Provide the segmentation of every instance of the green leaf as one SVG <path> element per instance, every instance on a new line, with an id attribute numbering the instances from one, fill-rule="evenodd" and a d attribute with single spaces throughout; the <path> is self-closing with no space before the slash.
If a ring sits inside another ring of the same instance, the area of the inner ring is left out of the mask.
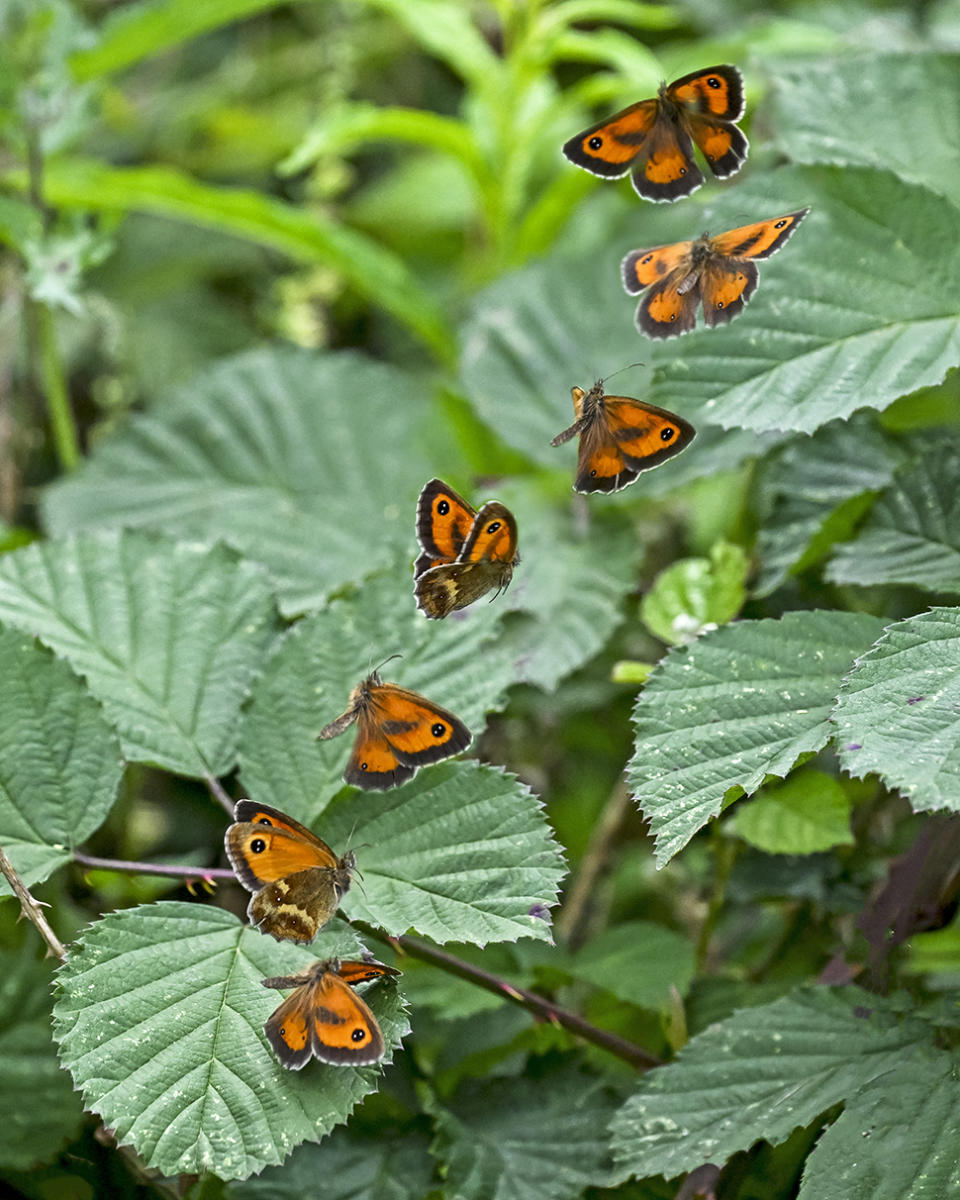
<path id="1" fill-rule="evenodd" d="M 623 598 L 635 584 L 641 549 L 633 527 L 611 507 L 585 513 L 575 499 L 556 506 L 534 485 L 519 481 L 498 487 L 497 494 L 513 511 L 518 519 L 521 560 L 508 593 L 500 602 L 525 616 L 508 623 L 503 640 L 516 665 L 517 678 L 553 692 L 563 678 L 596 656 L 623 620 Z"/>
<path id="2" fill-rule="evenodd" d="M 302 1200 L 317 1193 L 317 1182 L 322 1179 L 323 1200 L 422 1200 L 431 1190 L 433 1169 L 426 1138 L 414 1130 L 393 1133 L 380 1125 L 376 1136 L 360 1136 L 347 1127 L 339 1127 L 320 1145 L 301 1146 L 281 1168 L 268 1168 L 256 1178 L 228 1185 L 225 1190 L 226 1200 Z"/>
<path id="3" fill-rule="evenodd" d="M 235 236 L 286 255 L 299 262 L 330 265 L 364 297 L 402 321 L 444 361 L 454 359 L 453 335 L 442 311 L 401 258 L 373 240 L 314 209 L 308 211 L 256 191 L 211 186 L 167 166 L 115 167 L 94 160 L 58 159 L 45 165 L 45 191 L 48 202 L 58 207 L 104 212 L 137 212 L 153 214 Z"/>
<path id="4" fill-rule="evenodd" d="M 437 1115 L 438 1135 L 433 1152 L 442 1162 L 448 1186 L 458 1200 L 576 1200 L 588 1186 L 604 1186 L 609 1178 L 609 1153 L 606 1127 L 616 1105 L 602 1082 L 567 1066 L 539 1078 L 493 1079 L 468 1082 Z"/>
<path id="5" fill-rule="evenodd" d="M 366 0 L 367 3 L 385 13 L 404 27 L 426 52 L 437 57 L 477 91 L 495 90 L 502 81 L 501 60 L 492 50 L 471 17 L 471 11 L 457 0 L 419 0 L 412 4 L 407 0 Z"/>
<path id="6" fill-rule="evenodd" d="M 272 596 L 265 572 L 219 545 L 209 549 L 123 531 L 105 531 L 80 538 L 34 544 L 0 558 L 0 619 L 41 639 L 83 676 L 121 738 L 127 759 L 150 762 L 185 775 L 203 777 L 227 774 L 235 763 L 239 709 L 276 628 Z"/>
<path id="7" fill-rule="evenodd" d="M 28 203 L 6 195 L 0 195 L 0 242 L 24 254 L 30 243 L 35 243 L 42 238 L 42 220 L 39 213 Z"/>
<path id="8" fill-rule="evenodd" d="M 831 734 L 830 711 L 845 672 L 882 632 L 882 621 L 864 614 L 811 611 L 788 613 L 778 620 L 742 621 L 704 635 L 693 644 L 671 650 L 642 690 L 634 711 L 636 749 L 626 771 L 629 782 L 657 840 L 657 863 L 663 865 L 712 817 L 720 813 L 726 791 L 736 787 L 751 795 L 769 774 L 785 777 L 800 755 L 822 749 Z"/>
<path id="9" fill-rule="evenodd" d="M 950 1055 L 933 1051 L 901 1064 L 867 1084 L 823 1135 L 807 1162 L 797 1200 L 930 1200 L 957 1195 L 957 1162 L 960 1155 L 955 1117 L 960 1101 L 956 1059 Z"/>
<path id="10" fill-rule="evenodd" d="M 624 1175 L 673 1177 L 709 1161 L 722 1165 L 734 1152 L 746 1150 L 760 1137 L 776 1145 L 828 1108 L 847 1099 L 903 1062 L 904 1056 L 930 1045 L 930 1030 L 920 1022 L 901 1019 L 880 998 L 851 988 L 843 990 L 812 989 L 799 991 L 767 1005 L 741 1010 L 692 1039 L 672 1064 L 649 1072 L 612 1122 L 614 1158 Z"/>
<path id="11" fill-rule="evenodd" d="M 851 845 L 854 841 L 850 828 L 851 802 L 843 787 L 834 777 L 813 769 L 805 769 L 797 772 L 781 784 L 765 787 L 754 799 L 737 807 L 728 827 L 750 844 L 769 854 L 811 854 L 827 850 L 838 845 Z"/>
<path id="12" fill-rule="evenodd" d="M 621 923 L 602 932 L 577 951 L 567 969 L 576 977 L 610 992 L 628 1003 L 656 1010 L 665 1008 L 671 1003 L 672 989 L 683 995 L 687 992 L 695 972 L 694 947 L 688 938 L 663 926 L 644 921 L 635 920 Z"/>
<path id="13" fill-rule="evenodd" d="M 843 767 L 857 779 L 876 772 L 888 787 L 901 791 L 917 811 L 946 808 L 957 811 L 960 801 L 960 608 L 935 608 L 887 627 L 878 643 L 860 658 L 841 689 L 834 716 Z"/>
<path id="14" fill-rule="evenodd" d="M 56 868 L 71 860 L 72 850 L 99 828 L 113 804 L 124 768 L 119 746 L 100 709 L 68 666 L 29 638 L 14 630 L 0 628 L 0 760 L 3 764 L 0 787 L 0 843 L 27 887 L 47 878 Z M 10 894 L 6 880 L 0 881 L 0 894 Z"/>
<path id="15" fill-rule="evenodd" d="M 357 953 L 353 936 L 325 934 L 310 948 L 275 943 L 218 908 L 178 902 L 160 902 L 107 915 L 84 932 L 59 972 L 53 1025 L 63 1063 L 71 1072 L 88 1108 L 100 1116 L 122 1144 L 131 1144 L 148 1165 L 169 1175 L 210 1171 L 226 1180 L 244 1178 L 282 1160 L 302 1141 L 317 1140 L 346 1117 L 361 1098 L 376 1087 L 381 1067 L 338 1067 L 311 1061 L 301 1072 L 283 1069 L 268 1045 L 261 1026 L 279 1002 L 279 993 L 260 987 L 261 978 L 298 971 L 317 958 Z M 388 983 L 369 988 L 364 994 L 380 1024 L 390 1052 L 408 1029 L 397 989 Z"/>
<path id="16" fill-rule="evenodd" d="M 133 417 L 118 433 L 101 441 L 85 466 L 44 493 L 44 520 L 55 536 L 103 524 L 178 530 L 181 537 L 225 541 L 269 569 L 287 614 L 318 606 L 333 591 L 385 564 L 399 546 L 414 555 L 414 513 L 420 488 L 433 472 L 424 446 L 433 413 L 422 383 L 405 373 L 350 354 L 318 356 L 292 350 L 265 349 L 230 358 L 201 373 L 153 415 Z"/>
<path id="17" fill-rule="evenodd" d="M 795 162 L 893 168 L 902 179 L 922 185 L 953 200 L 960 191 L 960 99 L 955 84 L 960 68 L 960 55 L 899 52 L 895 54 L 865 54 L 805 61 L 801 66 L 783 66 L 774 70 L 770 117 L 777 131 L 777 148 Z"/>
<path id="18" fill-rule="evenodd" d="M 76 52 L 69 58 L 73 76 L 80 81 L 93 79 L 129 66 L 149 56 L 173 47 L 211 30 L 279 6 L 282 0 L 205 0 L 200 6 L 191 0 L 140 0 L 140 2 L 109 12 L 100 28 L 100 38 L 94 45 Z"/>
<path id="19" fill-rule="evenodd" d="M 760 597 L 772 593 L 786 578 L 821 558 L 834 542 L 851 534 L 852 524 L 874 493 L 891 482 L 895 469 L 905 461 L 907 447 L 878 428 L 875 421 L 866 413 L 822 426 L 812 437 L 798 436 L 766 457 L 760 480 L 760 504 L 770 512 L 758 534 L 756 549 L 760 559 L 759 578 L 754 590 Z"/>
<path id="20" fill-rule="evenodd" d="M 641 618 L 654 635 L 669 644 L 680 644 L 691 641 L 706 630 L 728 623 L 736 616 L 746 599 L 746 579 L 749 567 L 747 555 L 740 546 L 719 540 L 711 549 L 710 558 L 692 558 L 678 560 L 659 574 L 641 602 Z"/>
<path id="21" fill-rule="evenodd" d="M 345 710 L 351 689 L 385 658 L 396 652 L 403 657 L 384 667 L 383 678 L 419 692 L 457 715 L 479 739 L 487 713 L 506 706 L 505 690 L 516 677 L 516 666 L 501 644 L 502 607 L 480 603 L 442 621 L 429 621 L 414 606 L 411 569 L 403 564 L 369 578 L 362 585 L 294 626 L 285 636 L 254 685 L 240 735 L 241 776 L 245 787 L 258 799 L 303 820 L 313 819 L 344 786 L 342 774 L 357 734 L 355 726 L 338 738 L 317 742 L 319 730 Z"/>
<path id="22" fill-rule="evenodd" d="M 4 950 L 0 952 L 0 1079 L 0 1118 L 5 1135 L 0 1142 L 0 1167 L 26 1171 L 40 1161 L 52 1158 L 66 1140 L 75 1134 L 82 1118 L 82 1109 L 68 1073 L 61 1069 L 51 1037 L 50 1023 L 52 963 L 33 961 L 29 953 Z"/>
<path id="23" fill-rule="evenodd" d="M 343 898 L 342 909 L 351 919 L 361 918 L 396 936 L 412 929 L 439 942 L 457 941 L 481 944 L 525 937 L 551 941 L 552 933 L 546 910 L 554 906 L 565 869 L 560 850 L 545 819 L 541 801 L 515 778 L 501 769 L 472 763 L 443 763 L 422 771 L 410 782 L 388 792 L 357 794 L 325 813 L 321 833 L 335 847 L 356 846 L 363 881 Z"/>
<path id="24" fill-rule="evenodd" d="M 864 585 L 901 583 L 938 591 L 960 591 L 960 443 L 955 439 L 942 439 L 902 466 L 876 503 L 856 539 L 839 547 L 826 570 L 827 578 L 839 583 Z"/>
<path id="25" fill-rule="evenodd" d="M 649 356 L 658 369 L 649 400 L 680 412 L 696 424 L 699 417 L 726 427 L 812 432 L 820 426 L 864 406 L 882 410 L 901 395 L 940 381 L 960 360 L 960 245 L 949 231 L 956 229 L 956 208 L 946 200 L 885 172 L 850 168 L 787 168 L 756 176 L 725 194 L 692 229 L 722 230 L 808 204 L 813 209 L 786 247 L 769 262 L 760 264 L 760 286 L 742 316 L 721 328 L 700 330 L 684 337 L 680 348 L 669 342 L 654 347 Z M 646 228 L 641 244 L 657 244 L 656 230 Z"/>

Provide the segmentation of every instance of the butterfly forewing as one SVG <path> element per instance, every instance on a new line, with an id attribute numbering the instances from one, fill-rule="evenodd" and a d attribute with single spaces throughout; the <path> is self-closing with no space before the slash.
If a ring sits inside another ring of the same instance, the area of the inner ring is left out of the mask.
<path id="1" fill-rule="evenodd" d="M 667 94 L 670 99 L 696 112 L 710 115 L 721 120 L 731 122 L 739 120 L 744 110 L 744 96 L 742 76 L 738 69 L 728 64 L 724 64 L 694 71 L 674 81 L 667 89 Z"/>
<path id="2" fill-rule="evenodd" d="M 423 552 L 415 563 L 415 577 L 432 566 L 455 561 L 461 552 L 473 525 L 477 513 L 470 505 L 442 480 L 434 478 L 425 485 L 418 498 L 417 515 L 417 537 Z"/>
<path id="3" fill-rule="evenodd" d="M 809 211 L 809 207 L 781 216 L 754 223 L 728 231 L 709 240 L 712 252 L 725 257 L 755 259 L 768 258 L 783 246 Z"/>
<path id="4" fill-rule="evenodd" d="M 595 174 L 609 178 L 623 177 L 638 154 L 656 119 L 659 101 L 651 99 L 633 104 L 583 131 L 564 144 L 563 152 L 569 160 Z"/>

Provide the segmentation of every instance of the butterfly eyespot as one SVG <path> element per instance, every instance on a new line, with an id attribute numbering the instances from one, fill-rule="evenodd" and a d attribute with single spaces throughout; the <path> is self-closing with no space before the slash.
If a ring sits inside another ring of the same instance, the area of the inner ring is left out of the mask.
<path id="1" fill-rule="evenodd" d="M 360 769 L 363 771 L 367 771 L 368 769 L 368 763 L 366 762 L 362 762 L 358 765 L 360 765 Z"/>
<path id="2" fill-rule="evenodd" d="M 778 229 L 782 228 L 787 225 L 788 222 L 784 219 L 775 223 L 774 228 Z"/>
<path id="3" fill-rule="evenodd" d="M 431 726 L 431 734 L 436 738 L 441 738 L 447 733 L 447 726 L 441 722 L 437 722 Z"/>
<path id="4" fill-rule="evenodd" d="M 437 511 L 439 515 L 444 516 L 448 514 L 450 510 L 450 506 L 448 501 L 444 499 L 439 501 L 437 505 Z"/>
<path id="5" fill-rule="evenodd" d="M 686 175 L 687 171 L 685 167 L 681 167 L 679 174 L 682 176 Z"/>
<path id="6" fill-rule="evenodd" d="M 649 263 L 653 258 L 653 254 L 649 254 L 641 260 L 641 265 L 645 265 Z"/>
<path id="7" fill-rule="evenodd" d="M 716 89 L 721 87 L 721 81 L 716 77 L 711 76 L 707 78 L 706 82 L 709 87 Z"/>
<path id="8" fill-rule="evenodd" d="M 592 469 L 590 473 L 591 477 L 596 477 L 597 473 L 596 469 Z"/>
<path id="9" fill-rule="evenodd" d="M 670 315 L 670 322 L 675 322 L 677 318 L 677 315 L 678 314 L 674 313 Z"/>
<path id="10" fill-rule="evenodd" d="M 363 1041 L 366 1036 L 366 1031 L 360 1028 L 355 1028 L 351 1034 L 351 1040 L 358 1043 Z"/>
<path id="11" fill-rule="evenodd" d="M 673 439 L 676 431 L 671 427 L 665 427 L 661 433 L 661 440 L 667 442 Z"/>
<path id="12" fill-rule="evenodd" d="M 492 522 L 487 526 L 486 531 L 489 534 L 495 533 L 501 526 L 501 522 L 498 520 Z"/>
<path id="13" fill-rule="evenodd" d="M 272 826 L 272 821 L 268 818 L 264 816 L 260 816 L 257 823 L 263 824 L 268 826 Z"/>
<path id="14" fill-rule="evenodd" d="M 724 302 L 722 301 L 717 301 L 715 307 L 718 309 L 722 309 L 724 306 Z"/>
<path id="15" fill-rule="evenodd" d="M 593 150 L 598 150 L 602 147 L 603 143 L 602 137 L 596 135 L 591 137 L 588 143 L 589 148 Z"/>
<path id="16" fill-rule="evenodd" d="M 267 844 L 265 840 L 261 838 L 256 838 L 251 841 L 249 848 L 250 852 L 254 854 L 262 854 L 267 848 Z"/>

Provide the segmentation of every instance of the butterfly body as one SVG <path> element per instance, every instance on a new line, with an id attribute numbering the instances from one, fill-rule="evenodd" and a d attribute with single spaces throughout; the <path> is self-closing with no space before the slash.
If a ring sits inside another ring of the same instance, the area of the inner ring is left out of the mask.
<path id="1" fill-rule="evenodd" d="M 466 749 L 471 740 L 471 734 L 464 724 L 451 713 L 416 693 L 392 683 L 384 683 L 377 672 L 373 672 L 351 691 L 346 712 L 319 731 L 318 738 L 324 740 L 337 736 L 355 722 L 358 726 L 356 741 L 344 774 L 346 781 L 365 789 L 389 789 L 411 779 L 418 767 L 444 759 Z"/>
<path id="2" fill-rule="evenodd" d="M 301 1069 L 312 1056 L 325 1063 L 359 1066 L 375 1063 L 385 1054 L 384 1037 L 367 1003 L 353 989 L 357 984 L 385 976 L 399 976 L 399 971 L 379 963 L 333 959 L 314 963 L 300 974 L 261 980 L 263 987 L 279 989 L 296 988 L 294 992 L 281 1003 L 264 1025 L 267 1038 L 283 1066 L 295 1070 Z"/>
<path id="3" fill-rule="evenodd" d="M 629 294 L 646 293 L 638 305 L 636 320 L 639 330 L 652 338 L 665 338 L 679 335 L 694 328 L 698 308 L 702 302 L 705 323 L 710 326 L 728 322 L 739 313 L 756 288 L 758 280 L 756 261 L 770 257 L 787 241 L 810 209 L 805 208 L 794 212 L 734 229 L 713 237 L 705 233 L 696 240 L 632 251 L 621 262 L 623 285 Z"/>
<path id="4" fill-rule="evenodd" d="M 349 888 L 356 861 L 351 851 L 338 858 L 328 846 L 308 829 L 276 809 L 244 799 L 235 805 L 234 822 L 225 833 L 226 853 L 239 880 L 253 895 L 248 906 L 249 920 L 263 932 L 280 941 L 310 942 L 335 913 L 343 895 Z"/>
<path id="5" fill-rule="evenodd" d="M 417 535 L 422 551 L 414 565 L 414 589 L 418 607 L 431 619 L 441 619 L 458 609 L 465 607 L 495 587 L 497 595 L 510 585 L 514 568 L 519 562 L 517 525 L 512 513 L 499 501 L 489 501 L 476 511 L 443 481 L 433 478 L 421 490 L 417 510 Z"/>
<path id="6" fill-rule="evenodd" d="M 679 416 L 659 407 L 629 397 L 605 395 L 604 381 L 598 380 L 588 392 L 576 386 L 571 388 L 576 422 L 552 440 L 551 445 L 561 445 L 575 436 L 579 437 L 578 462 L 574 490 L 584 493 L 617 491 L 633 482 L 641 472 L 656 466 L 683 450 L 695 436 L 695 429 Z"/>
<path id="7" fill-rule="evenodd" d="M 736 124 L 744 112 L 743 78 L 738 70 L 731 65 L 720 65 L 695 71 L 659 88 L 657 97 L 637 102 L 579 133 L 565 144 L 562 151 L 571 162 L 593 173 L 608 178 L 618 178 L 630 171 L 634 189 L 644 198 L 660 202 L 672 201 L 695 191 L 703 183 L 703 176 L 693 157 L 693 144 L 697 144 L 713 174 L 722 179 L 739 170 L 747 155 L 748 141 Z"/>

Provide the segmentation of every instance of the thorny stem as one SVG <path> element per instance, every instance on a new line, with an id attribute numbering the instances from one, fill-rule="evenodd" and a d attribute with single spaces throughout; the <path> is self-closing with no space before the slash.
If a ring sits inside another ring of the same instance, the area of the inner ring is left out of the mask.
<path id="1" fill-rule="evenodd" d="M 536 1016 L 556 1024 L 642 1070 L 660 1065 L 660 1060 L 632 1042 L 594 1026 L 578 1015 L 529 990 L 515 986 L 506 980 L 417 938 L 404 935 L 393 937 L 365 922 L 353 920 L 352 927 L 367 936 L 444 970 L 525 1008 Z M 226 868 L 202 868 L 100 858 L 75 851 L 74 860 L 84 866 L 128 872 L 208 880 L 227 880 L 235 878 L 233 872 Z"/>
<path id="2" fill-rule="evenodd" d="M 39 902 L 33 897 L 18 875 L 2 848 L 0 846 L 0 870 L 20 902 L 22 912 L 35 926 L 52 954 L 63 962 L 66 956 L 66 950 L 48 923 Z"/>

